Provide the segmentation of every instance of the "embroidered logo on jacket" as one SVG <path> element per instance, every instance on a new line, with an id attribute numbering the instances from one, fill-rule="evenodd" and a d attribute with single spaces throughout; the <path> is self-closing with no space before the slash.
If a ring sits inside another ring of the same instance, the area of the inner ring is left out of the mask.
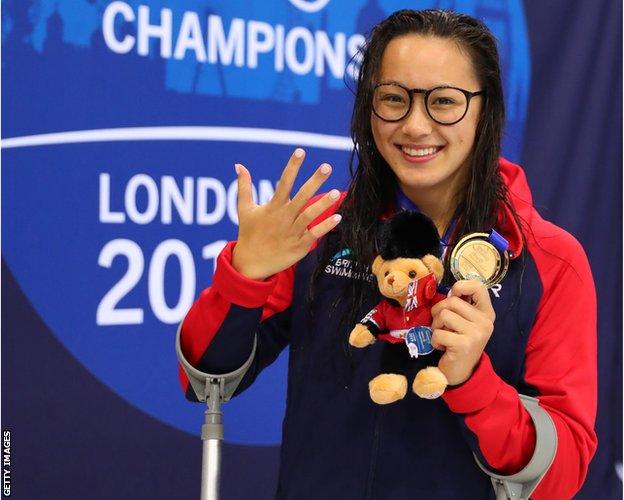
<path id="1" fill-rule="evenodd" d="M 352 254 L 352 250 L 348 248 L 345 248 L 336 253 L 330 260 L 330 263 L 325 268 L 325 273 L 336 276 L 345 277 L 351 279 L 365 280 L 371 282 L 373 277 L 369 266 L 363 266 L 349 258 Z"/>

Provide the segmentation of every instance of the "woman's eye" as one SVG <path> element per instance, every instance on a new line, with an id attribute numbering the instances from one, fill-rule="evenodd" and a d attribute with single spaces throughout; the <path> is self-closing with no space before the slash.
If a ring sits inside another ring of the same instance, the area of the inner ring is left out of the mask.
<path id="1" fill-rule="evenodd" d="M 456 104 L 454 100 L 450 98 L 446 98 L 441 97 L 437 98 L 436 98 L 433 104 L 435 105 L 439 105 L 443 106 L 447 105 L 451 105 Z"/>
<path id="2" fill-rule="evenodd" d="M 416 272 L 414 271 L 410 271 L 408 274 L 409 277 L 413 279 L 414 278 L 416 277 Z"/>
<path id="3" fill-rule="evenodd" d="M 381 99 L 383 102 L 395 104 L 400 104 L 404 103 L 404 99 L 403 96 L 396 94 L 387 94 L 381 97 Z"/>

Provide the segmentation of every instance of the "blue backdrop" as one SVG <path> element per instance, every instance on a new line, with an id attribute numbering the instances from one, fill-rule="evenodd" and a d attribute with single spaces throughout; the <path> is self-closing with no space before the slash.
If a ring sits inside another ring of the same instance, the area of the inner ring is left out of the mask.
<path id="1" fill-rule="evenodd" d="M 500 41 L 508 119 L 503 147 L 505 156 L 524 165 L 541 213 L 577 236 L 588 252 L 598 288 L 600 379 L 598 427 L 600 445 L 581 496 L 620 497 L 621 478 L 621 124 L 621 4 L 610 2 L 526 2 L 516 1 L 283 0 L 271 2 L 215 1 L 5 0 L 2 4 L 2 320 L 3 428 L 11 429 L 15 460 L 12 491 L 17 498 L 85 498 L 184 498 L 198 496 L 201 446 L 197 436 L 204 408 L 185 402 L 178 384 L 173 343 L 176 326 L 200 290 L 210 283 L 216 254 L 236 233 L 234 162 L 243 162 L 253 171 L 257 200 L 268 200 L 285 161 L 294 147 L 303 145 L 308 152 L 304 175 L 325 160 L 335 165 L 330 187 L 345 188 L 349 146 L 348 131 L 357 48 L 372 25 L 397 8 L 450 7 L 484 19 Z M 273 497 L 285 391 L 286 351 L 245 394 L 225 406 L 226 434 L 223 487 L 225 499 Z"/>

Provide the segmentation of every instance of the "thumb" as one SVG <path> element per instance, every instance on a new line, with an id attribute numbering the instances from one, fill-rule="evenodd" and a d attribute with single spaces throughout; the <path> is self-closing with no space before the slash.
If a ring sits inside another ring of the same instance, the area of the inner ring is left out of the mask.
<path id="1" fill-rule="evenodd" d="M 241 164 L 235 164 L 235 169 L 237 176 L 237 185 L 238 189 L 237 204 L 237 209 L 239 213 L 243 210 L 250 208 L 253 204 L 252 185 L 250 172 Z"/>

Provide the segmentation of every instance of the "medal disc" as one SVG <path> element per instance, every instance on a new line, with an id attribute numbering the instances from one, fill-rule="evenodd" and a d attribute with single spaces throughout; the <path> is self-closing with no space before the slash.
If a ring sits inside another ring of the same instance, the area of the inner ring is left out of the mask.
<path id="1" fill-rule="evenodd" d="M 501 252 L 489 241 L 489 235 L 486 233 L 472 233 L 461 239 L 455 246 L 451 254 L 450 263 L 450 268 L 453 275 L 457 280 L 472 279 L 480 281 L 489 287 L 500 282 L 505 275 L 508 267 L 509 259 L 507 251 Z"/>

